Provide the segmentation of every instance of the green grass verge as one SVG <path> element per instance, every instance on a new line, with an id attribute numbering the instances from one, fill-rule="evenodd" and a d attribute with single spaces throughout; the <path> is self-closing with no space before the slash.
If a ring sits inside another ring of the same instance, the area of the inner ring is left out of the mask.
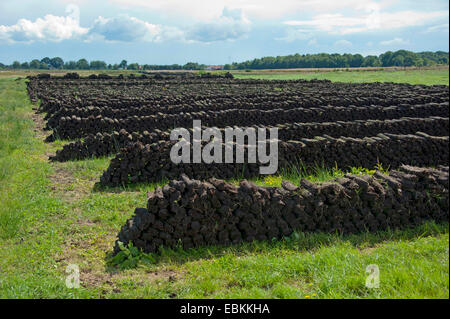
<path id="1" fill-rule="evenodd" d="M 207 247 L 185 251 L 179 250 L 165 250 L 161 255 L 146 255 L 128 250 L 122 260 L 112 259 L 110 255 L 118 231 L 137 206 L 145 206 L 146 192 L 156 185 L 142 185 L 106 190 L 95 190 L 94 185 L 103 170 L 108 166 L 109 158 L 104 158 L 64 163 L 49 163 L 46 154 L 60 147 L 60 143 L 46 144 L 35 130 L 32 115 L 32 107 L 27 98 L 24 82 L 0 78 L 0 298 L 217 298 L 221 297 L 242 298 L 449 298 L 448 224 L 438 225 L 431 223 L 413 229 L 347 236 L 331 234 L 295 234 L 281 241 L 248 243 L 230 247 Z M 255 180 L 262 185 L 277 185 L 285 178 L 295 181 L 303 176 L 318 181 L 343 175 L 342 170 L 318 168 L 311 171 L 301 169 L 285 172 L 284 176 Z M 65 286 L 66 268 L 70 264 L 77 264 L 81 272 L 81 289 L 70 289 Z M 380 270 L 380 289 L 365 288 L 366 267 L 370 264 L 377 264 Z M 372 173 L 355 168 L 354 173 Z"/>
<path id="2" fill-rule="evenodd" d="M 416 70 L 394 71 L 362 71 L 358 72 L 354 71 L 350 72 L 346 71 L 310 72 L 300 71 L 285 71 L 281 72 L 265 70 L 264 71 L 254 70 L 250 72 L 237 71 L 233 71 L 234 77 L 244 79 L 249 78 L 275 80 L 288 80 L 307 79 L 305 80 L 318 79 L 323 80 L 325 79 L 337 82 L 388 82 L 431 85 L 440 84 L 449 85 L 449 68 L 431 69 Z"/>

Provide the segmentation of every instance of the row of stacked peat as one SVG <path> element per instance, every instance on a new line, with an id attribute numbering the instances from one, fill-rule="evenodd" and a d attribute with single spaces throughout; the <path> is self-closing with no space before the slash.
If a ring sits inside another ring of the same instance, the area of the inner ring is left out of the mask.
<path id="1" fill-rule="evenodd" d="M 297 108 L 286 110 L 279 109 L 265 110 L 255 109 L 251 110 L 239 109 L 233 109 L 218 111 L 213 110 L 189 113 L 169 114 L 160 113 L 146 116 L 131 116 L 124 118 L 110 118 L 99 115 L 82 118 L 74 116 L 60 118 L 57 126 L 52 128 L 54 132 L 46 141 L 52 141 L 57 137 L 63 139 L 72 139 L 84 137 L 90 134 L 113 132 L 123 129 L 129 132 L 142 132 L 146 130 L 151 131 L 156 129 L 165 130 L 181 127 L 187 128 L 192 127 L 193 120 L 201 120 L 203 125 L 210 127 L 240 126 L 263 125 L 274 125 L 284 123 L 301 122 L 305 123 L 312 122 L 324 122 L 370 120 L 382 120 L 406 117 L 415 117 L 420 118 L 432 116 L 449 117 L 449 105 L 447 101 L 443 103 L 433 103 L 418 105 L 401 105 L 388 107 L 378 106 L 364 106 L 360 107 L 352 106 L 343 107 L 327 106 L 304 108 Z"/>
<path id="2" fill-rule="evenodd" d="M 334 138 L 327 136 L 310 139 L 299 139 L 299 141 L 278 141 L 278 155 L 277 160 L 278 172 L 288 171 L 294 167 L 301 165 L 305 167 L 336 167 L 346 170 L 352 167 L 362 167 L 371 169 L 380 163 L 383 167 L 396 168 L 403 164 L 419 166 L 448 165 L 449 157 L 449 136 L 437 137 L 418 132 L 414 134 L 403 135 L 387 134 L 379 134 L 373 137 L 357 138 L 344 137 Z M 140 182 L 151 183 L 176 178 L 185 173 L 188 177 L 202 180 L 212 177 L 227 179 L 234 178 L 251 178 L 260 175 L 260 166 L 267 166 L 271 163 L 262 163 L 257 156 L 256 163 L 248 163 L 248 145 L 242 145 L 244 153 L 244 163 L 225 163 L 226 146 L 236 154 L 239 144 L 221 143 L 222 161 L 218 163 L 193 163 L 192 154 L 190 163 L 173 163 L 171 156 L 171 151 L 177 141 L 160 141 L 152 144 L 133 143 L 122 149 L 118 155 L 112 159 L 109 166 L 100 179 L 100 185 L 105 186 L 117 186 Z M 271 154 L 268 142 L 266 148 L 266 154 Z"/>
<path id="3" fill-rule="evenodd" d="M 255 125 L 251 127 L 256 130 L 261 127 L 269 128 L 276 128 L 278 131 L 278 138 L 283 141 L 295 140 L 299 137 L 306 138 L 312 138 L 319 136 L 327 135 L 335 138 L 343 136 L 360 138 L 368 136 L 374 136 L 380 133 L 403 134 L 407 134 L 413 132 L 421 132 L 429 134 L 433 136 L 446 136 L 449 130 L 449 121 L 448 117 L 434 117 L 416 118 L 404 117 L 404 118 L 384 120 L 361 120 L 346 122 L 341 121 L 333 122 L 295 123 L 287 123 L 270 126 Z M 139 142 L 143 144 L 151 144 L 163 140 L 170 140 L 170 130 L 163 131 L 156 129 L 149 133 L 148 131 L 140 132 L 129 132 L 123 129 L 118 132 L 90 134 L 83 141 L 79 140 L 65 145 L 50 159 L 56 161 L 66 161 L 71 160 L 105 156 L 119 153 L 120 149 L 134 142 Z M 224 128 L 220 128 L 222 135 L 224 135 Z M 189 129 L 192 136 L 192 128 Z"/>
<path id="4" fill-rule="evenodd" d="M 118 240 L 125 244 L 132 243 L 145 252 L 158 252 L 160 247 L 175 248 L 181 245 L 184 249 L 209 245 L 223 245 L 236 244 L 244 241 L 267 240 L 288 236 L 295 231 L 310 232 L 354 233 L 412 226 L 428 220 L 439 222 L 449 220 L 449 195 L 448 191 L 449 175 L 448 167 L 441 166 L 436 169 L 403 166 L 397 171 L 391 171 L 388 176 L 377 171 L 374 175 L 350 175 L 323 183 L 312 183 L 303 179 L 298 186 L 284 181 L 281 187 L 259 187 L 245 180 L 238 186 L 216 179 L 205 181 L 192 180 L 183 174 L 179 180 L 173 180 L 167 185 L 148 194 L 147 208 L 137 208 L 133 217 L 128 220 L 119 233 Z M 116 242 L 115 252 L 120 251 L 120 245 Z"/>

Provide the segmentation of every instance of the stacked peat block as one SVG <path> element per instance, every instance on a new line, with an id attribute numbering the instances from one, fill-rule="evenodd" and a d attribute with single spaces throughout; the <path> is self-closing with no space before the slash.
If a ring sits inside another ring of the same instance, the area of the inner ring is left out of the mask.
<path id="1" fill-rule="evenodd" d="M 221 111 L 205 111 L 188 113 L 172 114 L 159 113 L 155 115 L 143 116 L 130 116 L 126 118 L 116 118 L 102 117 L 101 115 L 85 117 L 78 117 L 74 115 L 70 117 L 61 117 L 57 126 L 53 127 L 54 133 L 48 137 L 47 141 L 52 141 L 57 137 L 65 139 L 80 138 L 92 134 L 117 131 L 124 129 L 129 132 L 135 132 L 151 131 L 155 129 L 166 130 L 181 127 L 188 128 L 193 126 L 193 120 L 202 120 L 202 125 L 210 127 L 214 126 L 221 127 L 237 125 L 242 126 L 250 126 L 256 124 L 265 126 L 291 122 L 326 122 L 345 121 L 368 120 L 373 119 L 382 120 L 405 117 L 425 117 L 434 116 L 449 117 L 449 103 L 432 103 L 421 105 L 403 105 L 388 107 L 377 106 L 367 107 L 340 107 L 328 106 L 308 108 L 297 108 L 289 110 L 276 109 L 272 110 L 247 110 L 233 109 Z"/>
<path id="2" fill-rule="evenodd" d="M 392 99 L 393 105 L 387 105 L 385 100 L 383 104 L 363 105 L 366 99 L 356 100 L 356 96 L 350 100 L 331 96 L 321 97 L 317 100 L 305 99 L 300 95 L 286 93 L 283 95 L 272 95 L 260 96 L 248 95 L 239 96 L 239 99 L 234 99 L 230 97 L 214 96 L 208 96 L 201 100 L 201 97 L 185 97 L 179 100 L 172 97 L 167 100 L 157 101 L 153 100 L 134 101 L 134 104 L 127 103 L 127 101 L 112 99 L 104 105 L 73 105 L 69 104 L 62 107 L 54 113 L 48 113 L 45 119 L 48 119 L 47 128 L 52 128 L 56 127 L 61 117 L 80 117 L 99 116 L 113 118 L 125 118 L 131 116 L 145 116 L 155 114 L 159 112 L 167 114 L 189 113 L 203 111 L 218 111 L 232 109 L 244 109 L 249 110 L 253 109 L 266 110 L 281 109 L 286 110 L 298 108 L 307 108 L 328 105 L 341 107 L 350 106 L 366 107 L 378 105 L 383 107 L 402 105 L 406 104 L 402 98 Z M 442 103 L 449 102 L 444 98 L 436 98 L 428 100 Z M 416 105 L 425 103 L 417 103 L 413 98 L 408 105 Z M 356 105 L 351 104 L 352 101 L 357 102 Z"/>
<path id="3" fill-rule="evenodd" d="M 43 100 L 42 109 L 47 112 L 54 112 L 62 107 L 89 106 L 110 106 L 126 108 L 133 105 L 160 104 L 170 107 L 181 103 L 188 107 L 185 111 L 192 107 L 197 108 L 203 105 L 193 105 L 192 101 L 216 101 L 211 105 L 221 107 L 223 102 L 233 100 L 235 108 L 260 107 L 277 103 L 282 108 L 297 105 L 304 107 L 323 105 L 346 106 L 380 105 L 384 106 L 404 104 L 421 104 L 433 102 L 438 103 L 448 101 L 448 86 L 440 85 L 431 86 L 385 83 L 332 83 L 328 81 L 307 81 L 303 80 L 289 81 L 242 80 L 216 79 L 212 81 L 199 78 L 186 80 L 179 79 L 167 81 L 141 80 L 109 80 L 101 81 L 85 79 L 74 80 L 59 78 L 55 78 L 42 80 L 34 77 L 29 77 L 28 87 L 30 94 L 35 95 Z M 168 85 L 172 85 L 173 90 L 178 90 L 183 93 L 181 99 L 171 94 L 172 90 L 168 90 L 161 95 L 161 88 L 165 89 Z M 46 104 L 48 98 L 52 100 L 64 100 L 58 107 L 54 108 Z M 190 90 L 192 85 L 196 86 L 194 91 Z M 71 91 L 75 86 L 80 90 Z"/>
<path id="4" fill-rule="evenodd" d="M 396 168 L 403 164 L 421 166 L 448 165 L 449 159 L 449 136 L 437 137 L 418 132 L 414 135 L 379 134 L 375 136 L 360 139 L 347 137 L 335 138 L 327 136 L 310 139 L 301 139 L 297 141 L 278 142 L 278 171 L 291 168 L 301 163 L 307 167 L 319 165 L 347 169 L 351 167 L 364 167 L 372 170 L 377 164 L 381 164 L 385 167 Z M 245 163 L 224 163 L 225 152 L 222 153 L 222 163 L 191 163 L 173 163 L 170 157 L 171 148 L 175 145 L 176 141 L 160 141 L 152 144 L 133 143 L 122 149 L 120 153 L 111 161 L 109 166 L 100 179 L 100 184 L 104 186 L 115 186 L 139 182 L 159 182 L 163 180 L 177 178 L 183 173 L 192 178 L 204 180 L 211 177 L 227 179 L 232 178 L 251 178 L 259 175 L 259 167 L 267 164 L 247 162 L 248 147 L 244 144 L 245 158 Z M 236 144 L 232 147 L 236 150 Z"/>
<path id="5" fill-rule="evenodd" d="M 78 160 L 95 157 L 100 157 L 118 153 L 123 147 L 125 147 L 131 143 L 139 142 L 143 144 L 151 144 L 161 140 L 170 140 L 170 132 L 156 129 L 151 132 L 145 131 L 141 133 L 137 132 L 128 132 L 123 129 L 118 132 L 106 133 L 89 134 L 83 141 L 80 140 L 64 145 L 62 149 L 58 150 L 54 156 L 50 157 L 50 160 L 62 162 L 72 160 Z"/>
<path id="6" fill-rule="evenodd" d="M 172 248 L 182 245 L 184 249 L 209 245 L 224 245 L 237 244 L 244 241 L 267 240 L 288 236 L 295 231 L 308 232 L 355 233 L 413 226 L 432 219 L 437 222 L 448 221 L 449 216 L 448 167 L 441 166 L 436 169 L 401 166 L 398 171 L 391 171 L 388 176 L 377 171 L 374 175 L 346 175 L 342 178 L 322 183 L 313 183 L 302 179 L 299 186 L 284 181 L 281 187 L 259 187 L 243 179 L 238 187 L 222 180 L 212 179 L 203 182 L 190 179 L 185 175 L 148 194 L 147 208 L 137 208 L 133 217 L 128 220 L 118 235 L 118 240 L 126 245 L 131 243 L 145 252 L 157 252 L 161 247 Z M 120 251 L 117 241 L 114 252 Z"/>
<path id="7" fill-rule="evenodd" d="M 281 141 L 296 140 L 300 138 L 312 138 L 316 136 L 327 135 L 334 137 L 344 136 L 361 138 L 367 136 L 373 136 L 380 133 L 403 134 L 407 134 L 413 132 L 423 132 L 435 136 L 443 136 L 449 133 L 449 119 L 442 117 L 430 117 L 426 118 L 404 118 L 388 120 L 375 120 L 344 122 L 343 121 L 319 123 L 289 123 L 279 124 L 275 126 L 266 126 L 267 129 L 274 128 L 278 128 L 278 136 Z M 150 134 L 147 130 L 142 133 L 138 132 L 128 132 L 123 129 L 118 132 L 90 134 L 82 141 L 77 141 L 64 145 L 62 149 L 57 151 L 55 156 L 51 157 L 50 160 L 59 161 L 77 160 L 87 158 L 105 156 L 116 153 L 122 148 L 133 142 L 140 142 L 143 144 L 150 144 L 158 141 L 170 139 L 170 131 L 162 131 L 155 129 Z M 251 127 L 255 129 L 265 126 L 256 126 Z M 221 128 L 222 136 L 225 128 Z"/>

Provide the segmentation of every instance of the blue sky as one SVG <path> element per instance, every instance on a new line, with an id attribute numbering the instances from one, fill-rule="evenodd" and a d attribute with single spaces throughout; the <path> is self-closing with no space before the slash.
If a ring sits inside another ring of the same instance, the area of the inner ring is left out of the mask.
<path id="1" fill-rule="evenodd" d="M 388 50 L 406 49 L 413 51 L 449 51 L 449 1 L 434 0 L 428 1 L 386 0 L 374 1 L 350 0 L 102 0 L 97 1 L 81 0 L 23 0 L 19 1 L 1 0 L 0 5 L 0 62 L 9 64 L 16 60 L 23 62 L 36 58 L 60 56 L 66 61 L 84 58 L 91 60 L 99 59 L 111 63 L 117 63 L 124 59 L 133 62 L 153 64 L 183 64 L 190 61 L 208 64 L 221 64 L 246 60 L 264 56 L 326 52 L 331 53 L 344 53 L 379 54 Z"/>

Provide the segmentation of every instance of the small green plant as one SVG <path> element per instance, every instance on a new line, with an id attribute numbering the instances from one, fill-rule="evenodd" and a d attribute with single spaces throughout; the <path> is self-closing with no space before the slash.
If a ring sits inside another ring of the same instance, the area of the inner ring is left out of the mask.
<path id="1" fill-rule="evenodd" d="M 350 173 L 354 175 L 372 175 L 377 171 L 378 171 L 384 174 L 388 174 L 389 172 L 389 166 L 388 168 L 384 168 L 382 164 L 377 159 L 377 163 L 374 167 L 374 169 L 370 169 L 363 167 L 351 167 L 350 169 Z"/>
<path id="2" fill-rule="evenodd" d="M 120 270 L 136 268 L 139 262 L 142 261 L 146 263 L 153 263 L 157 260 L 150 254 L 146 254 L 133 245 L 132 241 L 126 246 L 121 242 L 119 240 L 118 244 L 121 251 L 110 259 L 110 264 L 113 266 L 117 266 Z"/>
<path id="3" fill-rule="evenodd" d="M 388 174 L 389 172 L 389 166 L 386 168 L 383 167 L 381 163 L 380 163 L 378 159 L 377 160 L 377 164 L 375 166 L 375 170 L 377 170 L 381 172 L 381 173 Z"/>
<path id="4" fill-rule="evenodd" d="M 372 175 L 374 174 L 376 170 L 370 170 L 366 168 L 362 167 L 351 167 L 350 172 L 351 174 L 356 175 Z"/>

